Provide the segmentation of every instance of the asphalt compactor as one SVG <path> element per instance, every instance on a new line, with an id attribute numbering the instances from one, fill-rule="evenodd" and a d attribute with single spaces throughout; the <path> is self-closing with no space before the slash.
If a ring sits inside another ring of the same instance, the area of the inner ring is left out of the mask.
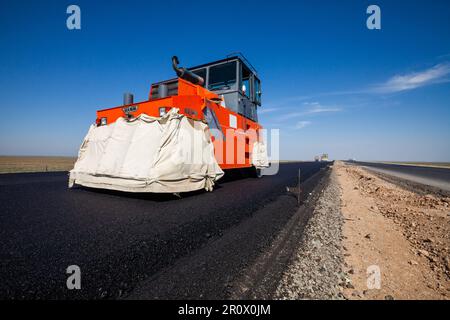
<path id="1" fill-rule="evenodd" d="M 178 67 L 179 61 L 175 55 L 172 59 L 172 66 L 177 76 L 176 78 L 152 84 L 148 100 L 134 103 L 132 94 L 125 94 L 123 105 L 98 111 L 95 123 L 91 125 L 80 148 L 77 160 L 69 175 L 69 187 L 76 185 L 129 192 L 178 193 L 204 189 L 211 192 L 216 181 L 224 175 L 224 170 L 237 169 L 251 170 L 255 176 L 260 176 L 262 169 L 269 166 L 266 147 L 262 132 L 262 126 L 258 123 L 257 110 L 261 105 L 261 84 L 256 71 L 242 55 L 234 55 L 221 60 L 190 68 Z"/>

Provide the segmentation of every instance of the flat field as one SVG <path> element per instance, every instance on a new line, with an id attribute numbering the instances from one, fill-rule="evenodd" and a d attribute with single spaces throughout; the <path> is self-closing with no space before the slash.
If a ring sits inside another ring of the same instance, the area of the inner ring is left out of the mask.
<path id="1" fill-rule="evenodd" d="M 0 156 L 0 173 L 36 172 L 68 171 L 72 169 L 76 159 L 75 157 L 30 156 Z"/>

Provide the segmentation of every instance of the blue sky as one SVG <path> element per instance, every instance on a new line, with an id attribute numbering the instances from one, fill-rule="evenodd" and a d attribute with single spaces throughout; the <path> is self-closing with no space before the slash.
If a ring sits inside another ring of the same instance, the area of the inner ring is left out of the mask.
<path id="1" fill-rule="evenodd" d="M 0 155 L 75 155 L 89 125 L 95 118 L 95 110 L 120 104 L 125 91 L 134 92 L 136 100 L 146 100 L 151 83 L 173 77 L 169 58 L 174 54 L 179 56 L 183 65 L 195 65 L 221 58 L 230 52 L 242 51 L 257 68 L 263 83 L 263 102 L 259 121 L 268 128 L 281 128 L 281 159 L 312 159 L 314 155 L 326 152 L 334 159 L 450 161 L 450 1 L 270 1 L 227 1 L 227 5 L 214 1 L 5 1 L 0 2 L 0 37 L 2 45 L 0 52 L 0 107 L 3 115 L 0 119 Z M 381 7 L 382 30 L 367 30 L 366 25 L 366 9 L 371 3 Z M 81 7 L 81 30 L 66 29 L 66 7 L 75 3 Z"/>

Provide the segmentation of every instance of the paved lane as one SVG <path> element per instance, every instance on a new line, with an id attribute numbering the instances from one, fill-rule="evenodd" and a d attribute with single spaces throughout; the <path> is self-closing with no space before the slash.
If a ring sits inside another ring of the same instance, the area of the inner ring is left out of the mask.
<path id="1" fill-rule="evenodd" d="M 354 163 L 368 168 L 369 169 L 374 171 L 391 175 L 407 180 L 439 188 L 450 192 L 450 169 L 442 168 L 417 166 L 379 163 L 363 162 L 356 162 Z"/>
<path id="2" fill-rule="evenodd" d="M 211 193 L 199 192 L 183 195 L 183 199 L 177 199 L 170 195 L 161 196 L 144 194 L 130 194 L 82 188 L 67 190 L 67 173 L 19 174 L 0 175 L 0 257 L 0 298 L 90 298 L 101 297 L 116 298 L 130 292 L 140 283 L 172 265 L 181 258 L 191 254 L 213 239 L 221 237 L 224 232 L 250 218 L 258 210 L 285 193 L 285 185 L 295 185 L 298 168 L 302 168 L 302 178 L 306 179 L 326 165 L 322 163 L 291 163 L 282 165 L 278 174 L 260 179 L 247 178 L 224 181 Z M 66 289 L 66 268 L 73 264 L 80 266 L 82 273 L 82 290 L 74 292 Z M 277 210 L 279 215 L 269 232 L 275 232 L 295 212 L 295 200 L 284 202 Z"/>

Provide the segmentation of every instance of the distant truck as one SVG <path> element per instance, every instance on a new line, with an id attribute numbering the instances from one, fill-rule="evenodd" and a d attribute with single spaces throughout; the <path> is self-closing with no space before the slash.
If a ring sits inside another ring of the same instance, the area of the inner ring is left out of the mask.
<path id="1" fill-rule="evenodd" d="M 321 161 L 329 161 L 328 154 L 325 153 L 321 155 L 320 160 Z"/>

